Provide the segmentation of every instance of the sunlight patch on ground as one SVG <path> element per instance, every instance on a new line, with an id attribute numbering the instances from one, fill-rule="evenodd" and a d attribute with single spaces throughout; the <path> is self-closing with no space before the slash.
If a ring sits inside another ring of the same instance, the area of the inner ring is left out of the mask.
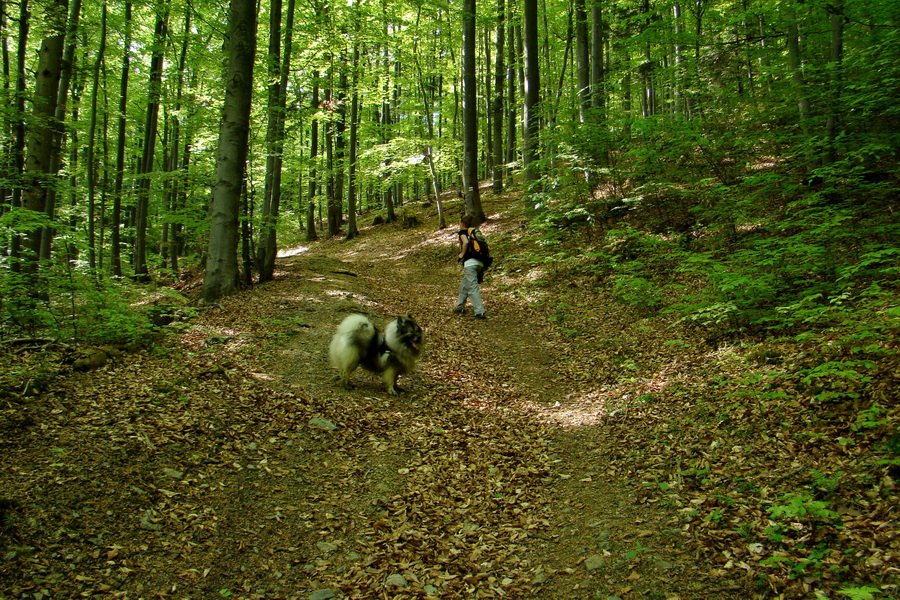
<path id="1" fill-rule="evenodd" d="M 549 421 L 563 427 L 576 427 L 598 425 L 610 419 L 642 419 L 653 418 L 656 406 L 660 399 L 659 394 L 672 384 L 678 366 L 673 364 L 665 367 L 650 378 L 641 378 L 572 395 L 564 402 L 558 402 L 553 406 L 541 406 L 537 408 Z"/>
<path id="2" fill-rule="evenodd" d="M 288 248 L 280 250 L 277 255 L 278 258 L 284 258 L 296 256 L 305 253 L 309 251 L 309 246 L 300 246 L 293 248 Z"/>

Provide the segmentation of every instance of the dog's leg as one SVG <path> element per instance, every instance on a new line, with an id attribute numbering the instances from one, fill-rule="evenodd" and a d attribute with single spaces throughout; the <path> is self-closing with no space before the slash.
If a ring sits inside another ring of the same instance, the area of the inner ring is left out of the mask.
<path id="1" fill-rule="evenodd" d="M 350 382 L 350 378 L 353 372 L 358 368 L 359 360 L 352 360 L 340 366 L 340 374 L 339 376 L 341 387 L 346 390 L 350 390 L 354 387 Z"/>
<path id="2" fill-rule="evenodd" d="M 388 393 L 392 395 L 396 395 L 399 388 L 395 385 L 399 375 L 399 370 L 392 366 L 389 366 L 382 374 L 382 378 L 386 385 Z"/>

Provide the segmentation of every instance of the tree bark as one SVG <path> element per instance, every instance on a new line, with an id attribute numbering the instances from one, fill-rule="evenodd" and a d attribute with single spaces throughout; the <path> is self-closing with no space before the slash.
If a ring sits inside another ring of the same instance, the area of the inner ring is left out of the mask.
<path id="1" fill-rule="evenodd" d="M 352 70 L 353 68 L 352 83 L 352 94 L 350 114 L 349 148 L 348 165 L 348 198 L 346 239 L 351 240 L 359 235 L 356 218 L 357 206 L 357 194 L 356 165 L 357 159 L 359 107 L 358 80 L 358 66 L 360 54 L 358 44 L 354 44 Z"/>
<path id="2" fill-rule="evenodd" d="M 47 190 L 55 184 L 51 171 L 54 137 L 57 126 L 56 111 L 63 56 L 67 7 L 65 0 L 60 0 L 51 6 L 48 16 L 48 36 L 43 40 L 40 51 L 33 98 L 33 124 L 28 133 L 24 168 L 26 183 L 24 202 L 25 208 L 47 217 Z M 44 227 L 30 231 L 28 235 L 28 249 L 32 252 L 28 257 L 32 270 L 36 270 L 36 262 L 40 254 Z"/>
<path id="3" fill-rule="evenodd" d="M 585 0 L 574 0 L 576 50 L 575 54 L 578 86 L 579 110 L 579 118 L 581 123 L 587 123 L 587 114 L 591 106 L 591 70 L 588 29 L 588 18 L 586 9 Z"/>
<path id="4" fill-rule="evenodd" d="M 125 24 L 124 29 L 122 69 L 119 94 L 117 143 L 116 154 L 115 179 L 111 222 L 110 257 L 110 267 L 114 276 L 122 277 L 121 256 L 121 234 L 123 183 L 125 167 L 125 155 L 127 136 L 127 102 L 129 81 L 130 63 L 129 49 L 131 45 L 132 17 L 132 2 L 128 1 L 125 4 Z"/>
<path id="5" fill-rule="evenodd" d="M 214 302 L 238 290 L 238 266 L 237 257 L 238 235 L 238 214 L 247 158 L 253 83 L 253 68 L 256 48 L 257 22 L 256 4 L 254 0 L 231 0 L 227 44 L 227 57 L 228 63 L 224 107 L 218 142 L 216 182 L 210 206 L 210 219 L 211 223 L 203 295 L 205 302 Z"/>
<path id="6" fill-rule="evenodd" d="M 310 142 L 310 154 L 309 193 L 306 220 L 306 241 L 314 241 L 318 238 L 316 230 L 315 219 L 315 210 L 318 181 L 317 169 L 319 126 L 318 119 L 314 116 L 311 123 Z M 312 95 L 312 107 L 315 112 L 319 107 L 319 71 L 312 71 L 312 82 L 313 86 Z"/>
<path id="7" fill-rule="evenodd" d="M 826 127 L 826 151 L 825 160 L 826 164 L 831 164 L 837 161 L 838 157 L 837 141 L 840 133 L 841 122 L 843 115 L 841 106 L 843 82 L 843 39 L 845 18 L 844 11 L 844 0 L 835 0 L 829 7 L 831 27 L 830 67 L 828 115 Z"/>
<path id="8" fill-rule="evenodd" d="M 144 282 L 149 281 L 149 274 L 147 264 L 147 235 L 149 204 L 151 181 L 149 175 L 153 170 L 162 86 L 162 73 L 164 52 L 166 45 L 169 4 L 161 7 L 156 21 L 149 77 L 147 107 L 144 132 L 143 153 L 138 174 L 135 243 L 134 275 L 136 280 Z"/>
<path id="9" fill-rule="evenodd" d="M 531 187 L 538 183 L 540 176 L 537 162 L 540 158 L 539 143 L 540 121 L 540 90 L 537 0 L 524 0 L 523 31 L 525 76 L 523 147 L 523 165 L 525 172 L 526 184 Z M 531 200 L 526 200 L 526 208 L 532 211 L 535 207 Z"/>
<path id="10" fill-rule="evenodd" d="M 90 118 L 86 153 L 88 197 L 88 255 L 89 265 L 92 270 L 96 269 L 95 210 L 96 179 L 94 158 L 96 142 L 96 131 L 101 68 L 105 57 L 107 32 L 107 4 L 104 0 L 102 7 L 100 40 L 93 70 L 93 76 L 91 97 Z"/>
<path id="11" fill-rule="evenodd" d="M 494 142 L 493 190 L 496 195 L 503 192 L 503 172 L 504 154 L 503 150 L 504 108 L 504 89 L 505 83 L 504 78 L 506 70 L 504 61 L 505 49 L 505 0 L 498 0 L 497 9 L 496 44 L 496 58 L 494 82 L 494 94 L 492 122 L 494 133 L 493 137 Z"/>
<path id="12" fill-rule="evenodd" d="M 784 3 L 786 27 L 786 45 L 791 76 L 791 80 L 796 94 L 800 129 L 804 138 L 803 145 L 807 145 L 811 139 L 812 133 L 810 125 L 810 115 L 811 111 L 810 102 L 806 92 L 806 83 L 803 75 L 799 28 L 797 22 L 795 7 L 791 1 Z M 813 161 L 811 153 L 807 149 L 807 168 L 811 168 Z"/>
<path id="13" fill-rule="evenodd" d="M 464 0 L 463 9 L 462 85 L 463 89 L 463 176 L 466 212 L 474 217 L 476 227 L 486 219 L 480 200 L 478 169 L 478 151 L 476 55 L 477 40 L 476 17 L 476 0 Z"/>
<path id="14" fill-rule="evenodd" d="M 30 14 L 28 10 L 28 0 L 21 0 L 20 4 L 16 66 L 16 85 L 14 97 L 14 122 L 12 126 L 13 135 L 12 158 L 13 173 L 15 185 L 12 191 L 11 202 L 12 208 L 19 208 L 23 206 L 22 175 L 24 171 L 24 161 L 26 141 L 25 118 L 25 104 L 27 49 L 29 33 Z M 19 272 L 22 246 L 22 238 L 18 235 L 13 235 L 10 242 L 11 269 Z"/>
<path id="15" fill-rule="evenodd" d="M 281 0 L 272 0 L 270 36 L 275 39 L 270 41 L 270 76 L 274 82 L 270 88 L 269 107 L 269 128 L 267 134 L 267 147 L 268 151 L 264 206 L 258 264 L 259 282 L 271 280 L 274 274 L 277 251 L 277 223 L 280 209 L 284 143 L 287 87 L 292 48 L 295 0 L 289 0 L 287 10 L 287 19 L 284 33 L 283 58 L 281 54 L 281 42 L 279 38 L 282 17 Z"/>

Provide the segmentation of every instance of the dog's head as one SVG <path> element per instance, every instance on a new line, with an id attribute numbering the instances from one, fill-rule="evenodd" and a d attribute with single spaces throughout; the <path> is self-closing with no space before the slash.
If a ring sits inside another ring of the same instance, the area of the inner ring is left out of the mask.
<path id="1" fill-rule="evenodd" d="M 408 315 L 409 316 L 396 318 L 396 326 L 395 333 L 397 341 L 417 354 L 421 351 L 421 348 L 424 341 L 424 332 L 412 317 Z"/>

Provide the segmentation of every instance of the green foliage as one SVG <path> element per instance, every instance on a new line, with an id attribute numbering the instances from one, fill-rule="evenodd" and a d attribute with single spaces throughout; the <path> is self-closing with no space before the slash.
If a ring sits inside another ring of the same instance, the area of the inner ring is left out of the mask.
<path id="1" fill-rule="evenodd" d="M 890 422 L 887 416 L 888 411 L 877 402 L 869 408 L 862 411 L 857 415 L 855 423 L 852 428 L 855 432 L 882 427 Z"/>
<path id="2" fill-rule="evenodd" d="M 779 497 L 779 504 L 775 504 L 767 510 L 776 521 L 797 521 L 809 523 L 822 523 L 835 524 L 840 522 L 840 515 L 828 508 L 831 503 L 814 500 L 810 494 L 803 492 L 791 492 Z"/>
<path id="3" fill-rule="evenodd" d="M 876 600 L 876 596 L 873 594 L 878 594 L 883 593 L 881 589 L 870 586 L 859 586 L 861 587 L 845 588 L 838 590 L 838 593 L 848 597 L 852 600 Z"/>
<path id="4" fill-rule="evenodd" d="M 75 268 L 68 264 L 45 263 L 41 266 L 40 275 L 27 275 L 7 268 L 0 270 L 0 338 L 19 336 L 37 336 L 97 344 L 129 343 L 144 339 L 156 330 L 152 320 L 152 313 L 147 308 L 146 290 L 127 281 L 99 280 L 86 269 Z M 172 291 L 156 294 L 166 298 L 167 302 L 181 304 L 184 300 Z"/>

